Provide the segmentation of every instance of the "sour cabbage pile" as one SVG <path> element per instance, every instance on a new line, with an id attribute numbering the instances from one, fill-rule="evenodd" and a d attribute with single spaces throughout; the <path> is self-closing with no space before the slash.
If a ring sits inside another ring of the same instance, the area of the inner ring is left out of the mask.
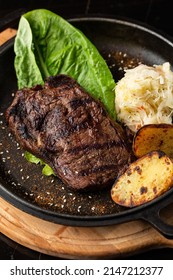
<path id="1" fill-rule="evenodd" d="M 173 73 L 170 69 L 170 65 L 167 61 L 162 65 L 155 65 L 152 67 L 142 64 L 132 69 L 126 70 L 125 75 L 117 84 L 115 89 L 116 93 L 115 103 L 117 115 L 118 120 L 128 126 L 131 130 L 135 132 L 142 126 L 146 124 L 154 124 L 165 123 L 172 124 L 173 110 Z"/>

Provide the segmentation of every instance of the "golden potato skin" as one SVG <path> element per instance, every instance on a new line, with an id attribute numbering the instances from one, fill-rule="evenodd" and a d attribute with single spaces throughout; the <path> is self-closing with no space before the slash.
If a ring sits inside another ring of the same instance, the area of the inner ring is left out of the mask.
<path id="1" fill-rule="evenodd" d="M 119 177 L 115 182 L 111 190 L 111 196 L 114 202 L 120 205 L 127 207 L 131 207 L 138 206 L 145 203 L 150 201 L 159 196 L 171 188 L 173 184 L 173 163 L 169 157 L 162 152 L 158 151 L 153 151 L 137 160 L 131 164 L 124 174 Z"/>
<path id="2" fill-rule="evenodd" d="M 151 125 L 146 125 L 140 128 L 135 135 L 133 141 L 132 148 L 135 155 L 138 158 L 146 154 L 151 151 L 158 150 L 162 151 L 167 155 L 172 158 L 173 158 L 173 125 L 169 124 L 149 124 Z"/>

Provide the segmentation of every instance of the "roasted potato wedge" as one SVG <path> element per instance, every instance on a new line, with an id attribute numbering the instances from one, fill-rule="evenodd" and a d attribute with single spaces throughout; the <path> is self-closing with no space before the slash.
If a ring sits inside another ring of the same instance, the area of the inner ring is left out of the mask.
<path id="1" fill-rule="evenodd" d="M 131 164 L 124 174 L 119 177 L 114 184 L 111 190 L 111 196 L 114 202 L 120 205 L 127 207 L 132 207 L 140 205 L 150 201 L 159 196 L 165 192 L 173 186 L 173 163 L 171 159 L 164 153 L 159 151 L 153 151 L 142 157 Z"/>
<path id="2" fill-rule="evenodd" d="M 158 150 L 163 151 L 167 155 L 172 158 L 173 158 L 173 125 L 169 124 L 149 124 L 151 125 L 146 125 L 140 128 L 135 135 L 133 141 L 132 148 L 135 155 L 138 158 L 146 154 L 151 151 Z"/>

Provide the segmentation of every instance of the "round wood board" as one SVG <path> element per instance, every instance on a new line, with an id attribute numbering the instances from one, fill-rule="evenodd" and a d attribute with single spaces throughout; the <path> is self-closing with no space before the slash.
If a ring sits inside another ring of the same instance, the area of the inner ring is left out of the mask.
<path id="1" fill-rule="evenodd" d="M 173 247 L 173 240 L 169 240 L 165 238 L 147 223 L 142 221 L 135 221 L 113 226 L 99 227 L 90 227 L 86 228 L 82 227 L 74 227 L 61 225 L 42 220 L 26 213 L 16 208 L 7 202 L 0 198 L 0 230 L 2 233 L 18 243 L 28 248 L 50 255 L 62 258 L 73 259 L 100 259 L 123 258 L 127 256 L 154 248 L 164 247 L 165 246 Z"/>
<path id="2" fill-rule="evenodd" d="M 12 28 L 9 28 L 1 32 L 0 33 L 0 45 L 1 45 L 11 38 L 12 37 L 16 35 L 16 30 Z"/>
<path id="3" fill-rule="evenodd" d="M 26 247 L 46 254 L 62 258 L 73 259 L 99 259 L 124 258 L 127 256 L 154 248 L 165 247 L 173 247 L 173 240 L 169 240 L 165 238 L 158 232 L 150 226 L 147 222 L 141 221 L 135 221 L 114 226 L 100 227 L 90 227 L 90 228 L 66 226 L 60 225 L 45 221 L 30 215 L 16 208 L 1 198 L 0 199 L 0 232 L 9 237 L 9 238 Z M 10 38 L 15 35 L 16 31 L 10 28 L 0 33 L 0 45 Z M 170 214 L 173 210 L 173 205 L 170 205 L 164 212 L 164 216 L 169 223 L 173 223 L 173 219 Z"/>

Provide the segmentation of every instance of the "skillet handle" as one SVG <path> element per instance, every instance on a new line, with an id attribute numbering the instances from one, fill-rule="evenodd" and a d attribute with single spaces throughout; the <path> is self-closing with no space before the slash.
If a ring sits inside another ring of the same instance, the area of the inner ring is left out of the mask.
<path id="1" fill-rule="evenodd" d="M 160 203 L 156 204 L 148 209 L 144 210 L 141 216 L 141 219 L 145 220 L 148 222 L 155 228 L 163 235 L 167 238 L 169 239 L 173 239 L 173 225 L 169 224 L 163 220 L 160 215 L 160 211 L 172 203 L 173 203 L 173 196 L 171 195 L 161 201 Z"/>
<path id="2" fill-rule="evenodd" d="M 19 9 L 17 10 L 12 12 L 6 15 L 0 19 L 0 32 L 4 30 L 9 27 L 15 27 L 16 29 L 16 25 L 18 24 L 18 21 L 22 14 L 24 14 L 26 11 L 23 9 Z"/>

